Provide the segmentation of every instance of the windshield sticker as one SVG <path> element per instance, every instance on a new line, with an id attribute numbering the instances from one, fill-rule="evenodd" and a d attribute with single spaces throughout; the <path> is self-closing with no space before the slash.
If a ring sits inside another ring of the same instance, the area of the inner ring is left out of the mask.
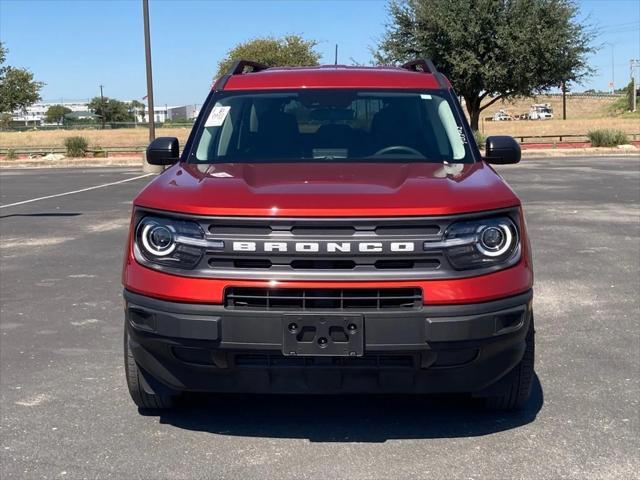
<path id="1" fill-rule="evenodd" d="M 458 127 L 458 132 L 461 140 L 463 144 L 467 144 L 468 143 L 466 135 L 462 127 Z"/>
<path id="2" fill-rule="evenodd" d="M 223 124 L 226 117 L 231 107 L 229 106 L 215 106 L 212 110 L 204 126 L 207 127 L 215 127 L 220 126 Z"/>
<path id="3" fill-rule="evenodd" d="M 432 96 L 427 94 L 422 94 L 420 95 L 421 99 L 426 100 L 431 100 L 432 98 Z"/>

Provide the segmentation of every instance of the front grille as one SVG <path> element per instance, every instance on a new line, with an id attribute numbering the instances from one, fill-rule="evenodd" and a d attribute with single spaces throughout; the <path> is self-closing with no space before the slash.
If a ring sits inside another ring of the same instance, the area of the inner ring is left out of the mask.
<path id="1" fill-rule="evenodd" d="M 264 310 L 314 310 L 318 309 L 341 310 L 385 310 L 390 309 L 405 310 L 422 308 L 422 294 L 419 288 L 367 289 L 279 289 L 235 287 L 226 289 L 225 300 L 225 308 L 239 310 L 249 309 Z"/>
<path id="2" fill-rule="evenodd" d="M 222 258 L 210 258 L 207 264 L 212 268 L 257 269 L 267 270 L 277 266 L 285 266 L 293 270 L 354 270 L 359 264 L 353 260 L 339 260 L 335 259 L 331 260 L 298 259 L 285 263 L 274 263 L 271 259 L 249 258 L 226 259 Z M 412 260 L 378 260 L 373 263 L 373 268 L 381 270 L 414 269 L 414 268 L 431 269 L 437 269 L 440 265 L 440 261 L 436 259 Z"/>
<path id="3" fill-rule="evenodd" d="M 419 281 L 443 278 L 460 278 L 470 273 L 458 270 L 449 262 L 445 248 L 440 245 L 450 224 L 476 217 L 485 217 L 491 213 L 482 212 L 476 214 L 418 217 L 349 218 L 223 217 L 197 217 L 185 215 L 188 220 L 199 224 L 208 246 L 199 263 L 191 270 L 175 269 L 169 265 L 152 264 L 136 254 L 138 261 L 148 266 L 185 276 L 233 280 L 306 281 L 334 281 L 338 282 L 415 280 Z M 504 213 L 515 216 L 516 212 L 497 211 L 492 213 Z M 479 268 L 474 274 L 484 273 Z"/>
<path id="4" fill-rule="evenodd" d="M 200 220 L 200 224 L 209 239 L 224 242 L 224 250 L 207 252 L 203 263 L 210 276 L 216 275 L 220 278 L 264 278 L 293 279 L 313 275 L 319 278 L 337 280 L 348 275 L 352 278 L 381 275 L 387 276 L 404 272 L 414 276 L 423 276 L 433 274 L 446 267 L 441 252 L 423 251 L 423 241 L 439 241 L 451 220 L 447 218 L 394 218 L 290 219 L 272 218 L 266 219 L 212 218 Z M 392 242 L 412 244 L 412 251 L 392 251 L 390 246 Z M 359 251 L 359 244 L 371 242 L 382 247 L 369 251 Z M 299 251 L 295 249 L 296 243 L 312 243 L 316 250 Z M 233 249 L 234 242 L 253 248 Z M 330 250 L 326 247 L 328 243 L 339 246 L 340 250 Z M 266 241 L 277 247 L 267 251 L 264 247 Z"/>
<path id="5" fill-rule="evenodd" d="M 402 369 L 413 368 L 417 365 L 417 360 L 415 355 L 378 355 L 368 354 L 362 357 L 307 357 L 285 356 L 278 354 L 237 354 L 234 358 L 234 363 L 236 367 L 270 367 L 275 368 L 284 367 L 307 368 L 368 368 L 372 369 L 389 368 L 400 368 Z"/>

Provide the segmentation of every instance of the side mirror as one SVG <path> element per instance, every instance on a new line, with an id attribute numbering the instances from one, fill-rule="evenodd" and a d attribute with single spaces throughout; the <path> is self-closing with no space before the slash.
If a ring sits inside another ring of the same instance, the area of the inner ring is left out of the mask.
<path id="1" fill-rule="evenodd" d="M 177 138 L 173 137 L 158 137 L 148 145 L 146 152 L 146 158 L 148 163 L 152 165 L 170 165 L 176 163 L 179 158 L 179 142 Z"/>
<path id="2" fill-rule="evenodd" d="M 517 141 L 512 136 L 491 136 L 486 139 L 485 157 L 485 161 L 491 164 L 514 164 L 519 162 L 521 158 L 521 148 Z"/>

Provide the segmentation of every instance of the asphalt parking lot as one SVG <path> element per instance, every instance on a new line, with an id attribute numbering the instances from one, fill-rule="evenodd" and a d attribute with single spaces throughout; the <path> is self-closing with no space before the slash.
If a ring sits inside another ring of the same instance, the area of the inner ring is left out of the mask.
<path id="1" fill-rule="evenodd" d="M 0 209 L 0 394 L 1 398 L 0 478 L 616 478 L 638 478 L 640 425 L 640 159 L 631 157 L 589 158 L 530 159 L 499 170 L 524 201 L 533 248 L 536 272 L 537 382 L 532 400 L 524 411 L 516 414 L 485 413 L 463 399 L 412 397 L 198 397 L 182 409 L 159 416 L 140 414 L 130 400 L 125 386 L 122 358 L 122 300 L 119 274 L 132 199 L 150 178 L 127 168 L 0 170 L 0 203 L 4 205 L 131 179 L 105 187 Z"/>

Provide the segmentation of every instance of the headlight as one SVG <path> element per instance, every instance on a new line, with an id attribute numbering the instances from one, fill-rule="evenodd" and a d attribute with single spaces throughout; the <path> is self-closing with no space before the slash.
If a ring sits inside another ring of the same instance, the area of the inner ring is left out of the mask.
<path id="1" fill-rule="evenodd" d="M 443 241 L 439 242 L 425 242 L 424 247 L 427 251 L 435 248 L 442 249 L 453 268 L 457 270 L 461 270 L 482 268 L 500 264 L 515 263 L 520 255 L 520 251 L 518 230 L 513 220 L 506 216 L 486 219 L 471 220 L 454 223 L 446 230 Z"/>
<path id="2" fill-rule="evenodd" d="M 198 224 L 194 222 L 149 216 L 141 219 L 137 226 L 135 239 L 137 249 L 147 261 L 162 265 L 188 269 L 195 267 L 203 256 L 209 245 L 202 230 Z"/>
<path id="3" fill-rule="evenodd" d="M 176 246 L 174 239 L 174 230 L 164 225 L 155 224 L 147 221 L 142 230 L 140 235 L 142 244 L 148 253 L 154 256 L 161 257 L 171 254 L 175 250 Z"/>

